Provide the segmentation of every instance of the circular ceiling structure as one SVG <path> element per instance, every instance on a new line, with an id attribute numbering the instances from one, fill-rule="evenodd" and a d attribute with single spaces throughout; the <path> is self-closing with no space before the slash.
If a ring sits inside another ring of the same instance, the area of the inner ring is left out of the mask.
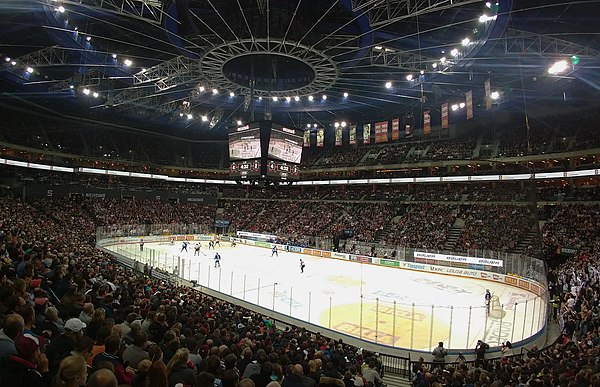
<path id="1" fill-rule="evenodd" d="M 336 63 L 321 52 L 295 42 L 270 39 L 255 39 L 227 43 L 210 50 L 200 59 L 200 71 L 202 75 L 200 81 L 242 95 L 251 95 L 257 97 L 276 97 L 305 96 L 324 91 L 328 89 L 337 81 L 338 71 Z"/>

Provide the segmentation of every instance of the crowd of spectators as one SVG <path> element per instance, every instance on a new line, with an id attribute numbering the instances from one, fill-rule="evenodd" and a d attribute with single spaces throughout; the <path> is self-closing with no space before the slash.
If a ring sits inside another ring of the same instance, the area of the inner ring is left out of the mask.
<path id="1" fill-rule="evenodd" d="M 462 138 L 444 141 L 432 142 L 425 155 L 421 157 L 422 159 L 435 160 L 453 159 L 456 160 L 472 159 L 476 143 L 476 137 L 468 137 Z"/>
<path id="2" fill-rule="evenodd" d="M 111 257 L 95 249 L 90 242 L 93 236 L 87 228 L 79 228 L 63 221 L 74 215 L 86 223 L 94 222 L 83 205 L 74 205 L 64 214 L 55 214 L 70 200 L 63 200 L 52 208 L 38 208 L 17 200 L 2 198 L 0 282 L 0 381 L 8 385 L 33 387 L 86 386 L 92 387 L 141 386 L 174 387 L 180 384 L 191 387 L 344 386 L 343 379 L 362 385 L 380 380 L 381 365 L 374 354 L 298 327 L 279 327 L 267 317 L 181 286 L 152 278 L 118 265 Z M 64 232 L 66 227 L 73 227 L 71 235 Z"/>
<path id="3" fill-rule="evenodd" d="M 367 147 L 353 147 L 351 148 L 334 148 L 327 154 L 321 157 L 320 162 L 315 166 L 329 166 L 329 167 L 345 165 L 354 165 L 358 163 L 367 153 L 371 151 L 371 148 Z"/>
<path id="4" fill-rule="evenodd" d="M 275 380 L 283 386 L 298 377 L 315 385 L 342 379 L 348 370 L 354 385 L 367 376 L 360 370 L 368 367 L 368 356 L 358 349 L 295 327 L 280 329 L 266 317 L 182 287 L 147 277 L 115 264 L 111 257 L 93 248 L 94 230 L 97 225 L 153 222 L 155 214 L 164 211 L 170 221 L 179 223 L 198 218 L 189 205 L 168 205 L 158 201 L 134 203 L 126 200 L 58 199 L 29 203 L 3 197 L 0 202 L 0 317 L 3 329 L 0 333 L 0 380 L 11 385 L 50 386 L 52 378 L 70 387 L 88 383 L 91 387 L 123 385 L 172 387 L 179 383 L 191 386 L 225 387 L 266 385 Z M 562 334 L 560 341 L 544 351 L 532 350 L 528 355 L 488 361 L 476 367 L 464 363 L 438 370 L 426 369 L 425 363 L 414 368 L 417 385 L 451 384 L 459 386 L 477 383 L 484 385 L 600 385 L 600 369 L 596 359 L 600 349 L 600 273 L 597 269 L 600 237 L 596 231 L 600 216 L 598 204 L 564 204 L 551 207 L 542 231 L 547 257 L 553 257 L 560 248 L 570 248 L 572 257 L 550 272 L 550 289 Z M 424 248 L 441 248 L 448 229 L 460 218 L 466 223 L 456 249 L 485 248 L 503 251 L 529 229 L 533 218 L 528 207 L 509 205 L 473 205 L 414 203 L 398 207 L 388 203 L 358 203 L 228 200 L 228 211 L 252 225 L 269 225 L 276 233 L 297 235 L 317 229 L 326 234 L 354 228 L 356 240 L 369 241 L 391 221 L 396 232 L 385 235 L 385 242 Z M 252 216 L 243 217 L 251 206 Z"/>
<path id="5" fill-rule="evenodd" d="M 174 223 L 191 225 L 196 224 L 205 226 L 207 230 L 214 224 L 214 220 L 216 207 L 209 205 L 203 205 L 192 203 L 174 203 L 163 201 L 139 199 L 137 200 L 115 199 L 98 199 L 94 198 L 85 200 L 85 206 L 97 224 L 102 226 L 111 225 L 119 226 L 124 225 L 155 224 L 172 224 Z"/>
<path id="6" fill-rule="evenodd" d="M 404 247 L 410 247 L 426 249 L 443 249 L 449 231 L 456 219 L 457 206 L 445 205 L 438 205 L 429 203 L 409 205 L 404 208 L 405 213 L 392 221 L 394 232 L 390 233 L 385 236 L 386 245 L 398 245 Z"/>
<path id="7" fill-rule="evenodd" d="M 514 249 L 527 233 L 531 231 L 533 226 L 533 218 L 529 208 L 525 206 L 487 205 L 475 205 L 462 208 L 460 216 L 464 221 L 464 226 L 459 238 L 455 246 L 455 251 L 464 251 L 472 249 L 488 250 L 502 252 L 510 252 Z"/>

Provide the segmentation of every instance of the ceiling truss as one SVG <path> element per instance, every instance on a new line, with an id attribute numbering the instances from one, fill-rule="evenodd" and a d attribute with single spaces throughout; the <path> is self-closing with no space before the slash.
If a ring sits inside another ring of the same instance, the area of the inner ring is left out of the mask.
<path id="1" fill-rule="evenodd" d="M 61 0 L 62 5 L 80 6 L 99 10 L 146 21 L 155 24 L 161 24 L 163 16 L 164 0 Z M 46 0 L 45 2 L 50 6 L 55 7 L 57 6 L 56 0 Z"/>
<path id="2" fill-rule="evenodd" d="M 438 12 L 447 9 L 466 5 L 481 2 L 477 0 L 382 0 L 352 0 L 353 11 L 360 13 L 367 11 L 371 27 L 385 26 L 407 18 L 432 12 Z"/>
<path id="3" fill-rule="evenodd" d="M 589 48 L 589 47 L 577 44 L 564 40 L 556 38 L 550 35 L 537 34 L 515 29 L 508 29 L 501 39 L 505 54 L 525 54 L 549 56 L 570 56 L 574 55 L 586 57 L 600 57 L 600 52 Z"/>

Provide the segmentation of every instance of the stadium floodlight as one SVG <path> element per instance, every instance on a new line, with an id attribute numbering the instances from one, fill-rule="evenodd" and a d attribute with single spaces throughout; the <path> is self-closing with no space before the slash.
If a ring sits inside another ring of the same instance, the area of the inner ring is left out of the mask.
<path id="1" fill-rule="evenodd" d="M 412 74 L 408 74 L 406 77 L 407 82 L 408 81 L 411 81 L 413 79 L 413 75 Z"/>
<path id="2" fill-rule="evenodd" d="M 258 99 L 260 101 L 262 101 L 262 96 L 259 96 Z"/>
<path id="3" fill-rule="evenodd" d="M 6 57 L 5 60 L 6 62 L 10 62 L 11 60 L 11 58 L 10 57 Z"/>
<path id="4" fill-rule="evenodd" d="M 231 97 L 235 97 L 235 93 L 233 91 L 229 93 L 230 98 Z"/>
<path id="5" fill-rule="evenodd" d="M 432 66 L 434 69 L 437 68 L 438 64 L 435 62 L 431 64 L 433 65 Z"/>
<path id="6" fill-rule="evenodd" d="M 86 39 L 86 41 L 90 42 L 92 38 L 90 37 L 92 36 L 87 36 Z"/>
<path id="7" fill-rule="evenodd" d="M 65 10 L 64 5 L 63 7 L 62 5 L 58 7 L 57 10 L 58 12 L 63 13 L 64 13 L 66 9 Z"/>
<path id="8" fill-rule="evenodd" d="M 309 97 L 308 95 L 308 100 L 311 101 L 313 101 L 314 98 L 311 94 Z"/>
<path id="9" fill-rule="evenodd" d="M 346 127 L 347 125 L 348 124 L 344 121 L 342 121 L 341 124 L 342 127 Z"/>
<path id="10" fill-rule="evenodd" d="M 187 119 L 189 120 L 193 119 L 193 115 L 190 113 L 187 114 Z"/>
<path id="11" fill-rule="evenodd" d="M 182 113 L 181 111 L 179 114 L 180 117 L 183 117 L 184 115 L 183 111 Z"/>
<path id="12" fill-rule="evenodd" d="M 206 115 L 202 115 L 201 118 L 202 121 L 204 122 L 208 121 L 208 117 Z"/>
<path id="13" fill-rule="evenodd" d="M 85 88 L 83 90 L 83 94 L 85 95 L 89 95 L 91 91 L 89 90 L 91 89 Z"/>
<path id="14" fill-rule="evenodd" d="M 459 105 L 459 109 L 460 107 L 461 109 L 465 107 L 465 103 L 463 102 L 462 101 Z"/>
<path id="15" fill-rule="evenodd" d="M 495 100 L 499 99 L 500 95 L 498 91 L 495 91 L 491 93 L 490 96 L 493 100 Z"/>
<path id="16" fill-rule="evenodd" d="M 440 59 L 440 63 L 443 64 L 446 62 L 446 57 L 441 57 Z"/>
<path id="17" fill-rule="evenodd" d="M 99 97 L 99 93 L 97 92 L 93 92 L 93 94 L 92 94 L 94 98 L 98 98 Z"/>
<path id="18" fill-rule="evenodd" d="M 375 46 L 374 49 L 377 50 L 381 50 L 384 48 L 381 46 Z"/>
<path id="19" fill-rule="evenodd" d="M 236 122 L 238 126 L 241 126 L 242 125 L 242 121 L 241 120 L 237 120 L 237 122 Z"/>
<path id="20" fill-rule="evenodd" d="M 124 64 L 126 67 L 130 67 L 133 63 L 130 59 L 125 59 L 124 62 Z"/>
<path id="21" fill-rule="evenodd" d="M 451 50 L 451 54 L 454 58 L 455 57 L 459 55 L 459 50 L 455 48 Z"/>
<path id="22" fill-rule="evenodd" d="M 487 1 L 485 5 L 487 5 L 485 6 L 491 9 L 492 5 L 492 3 L 488 1 L 488 3 Z"/>
<path id="23" fill-rule="evenodd" d="M 327 99 L 327 95 L 323 94 L 325 95 L 322 95 L 322 99 L 325 100 Z"/>
<path id="24" fill-rule="evenodd" d="M 479 17 L 479 22 L 482 23 L 486 23 L 484 22 L 488 21 L 488 16 L 484 14 Z"/>
<path id="25" fill-rule="evenodd" d="M 344 98 L 346 98 L 350 95 L 346 92 L 343 93 Z"/>
<path id="26" fill-rule="evenodd" d="M 341 125 L 340 124 L 339 122 L 335 122 L 334 125 L 335 128 L 337 128 Z"/>
<path id="27" fill-rule="evenodd" d="M 204 86 L 200 86 L 199 89 L 200 92 L 204 92 L 205 91 L 205 87 Z"/>
<path id="28" fill-rule="evenodd" d="M 16 65 L 16 61 L 11 61 L 11 65 L 14 66 Z"/>
<path id="29" fill-rule="evenodd" d="M 300 101 L 300 97 L 299 96 L 295 96 L 294 99 L 296 102 Z"/>
<path id="30" fill-rule="evenodd" d="M 287 96 L 289 97 L 286 97 L 286 102 L 290 102 L 291 101 L 291 97 Z"/>
<path id="31" fill-rule="evenodd" d="M 113 59 L 116 59 L 117 58 L 117 54 L 112 53 L 114 54 L 111 55 Z"/>
<path id="32" fill-rule="evenodd" d="M 27 67 L 26 71 L 28 72 L 26 73 L 32 74 L 34 71 L 35 70 L 31 67 Z"/>
<path id="33" fill-rule="evenodd" d="M 451 110 L 454 111 L 458 110 L 459 109 L 459 105 L 458 104 L 454 104 L 451 106 Z"/>
<path id="34" fill-rule="evenodd" d="M 307 128 L 310 128 L 311 126 L 310 122 L 308 125 L 307 123 Z"/>
<path id="35" fill-rule="evenodd" d="M 316 128 L 318 127 L 318 124 L 314 123 L 316 124 L 313 124 L 313 127 Z"/>
<path id="36" fill-rule="evenodd" d="M 463 46 L 468 46 L 470 42 L 470 39 L 467 37 L 465 37 L 461 42 Z"/>
<path id="37" fill-rule="evenodd" d="M 425 71 L 424 70 L 420 70 L 420 74 L 423 75 L 425 74 Z"/>
<path id="38" fill-rule="evenodd" d="M 563 72 L 568 69 L 568 64 L 566 60 L 556 61 L 548 70 L 548 73 L 552 75 L 558 74 Z"/>
<path id="39" fill-rule="evenodd" d="M 278 97 L 277 96 L 273 96 L 272 99 L 272 101 L 276 102 L 277 100 L 278 102 Z"/>
<path id="40" fill-rule="evenodd" d="M 386 82 L 385 84 L 385 88 L 387 89 L 391 89 L 392 87 L 392 83 L 390 82 Z"/>

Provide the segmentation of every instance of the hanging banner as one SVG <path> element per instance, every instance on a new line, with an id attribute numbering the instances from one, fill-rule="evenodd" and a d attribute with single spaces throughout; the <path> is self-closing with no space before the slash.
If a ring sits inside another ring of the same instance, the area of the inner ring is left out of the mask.
<path id="1" fill-rule="evenodd" d="M 410 113 L 406 115 L 405 120 L 405 138 L 412 138 L 413 136 L 413 124 L 414 118 L 412 113 Z"/>
<path id="2" fill-rule="evenodd" d="M 317 131 L 317 147 L 323 147 L 324 145 L 324 128 L 318 128 Z"/>
<path id="3" fill-rule="evenodd" d="M 335 146 L 341 146 L 342 144 L 342 128 L 341 126 L 337 126 L 335 130 Z"/>
<path id="4" fill-rule="evenodd" d="M 423 124 L 424 122 L 423 131 L 424 135 L 429 135 L 431 132 L 431 121 L 430 110 L 426 110 L 423 114 Z"/>
<path id="5" fill-rule="evenodd" d="M 490 79 L 487 79 L 484 84 L 485 96 L 485 109 L 487 110 L 491 109 L 492 104 L 491 93 L 491 83 Z"/>
<path id="6" fill-rule="evenodd" d="M 366 144 L 370 144 L 370 135 L 371 125 L 370 123 L 368 124 L 363 124 L 363 143 Z"/>
<path id="7" fill-rule="evenodd" d="M 349 144 L 352 145 L 356 145 L 356 125 L 351 125 L 349 131 Z"/>
<path id="8" fill-rule="evenodd" d="M 448 112 L 448 102 L 446 102 L 441 105 L 441 128 L 444 129 L 448 128 L 449 124 L 448 117 L 449 110 Z"/>
<path id="9" fill-rule="evenodd" d="M 391 137 L 392 141 L 399 140 L 400 136 L 399 129 L 400 123 L 400 119 L 398 118 L 392 120 L 392 124 Z"/>
<path id="10" fill-rule="evenodd" d="M 467 119 L 472 119 L 473 117 L 473 106 L 472 95 L 472 91 L 468 91 L 465 96 L 466 104 L 466 115 Z"/>
<path id="11" fill-rule="evenodd" d="M 375 143 L 389 142 L 388 141 L 388 129 L 389 131 L 388 121 L 384 121 L 386 122 L 379 122 L 375 123 Z"/>
<path id="12" fill-rule="evenodd" d="M 304 147 L 309 147 L 311 146 L 310 141 L 310 130 L 305 130 L 304 133 L 304 141 L 303 143 Z"/>

